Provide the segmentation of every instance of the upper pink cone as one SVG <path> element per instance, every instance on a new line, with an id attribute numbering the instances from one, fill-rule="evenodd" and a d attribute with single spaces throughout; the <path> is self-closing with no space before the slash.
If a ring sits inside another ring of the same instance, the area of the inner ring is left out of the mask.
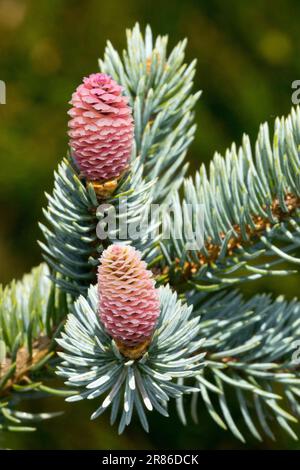
<path id="1" fill-rule="evenodd" d="M 116 340 L 129 347 L 134 347 L 150 339 L 154 329 L 160 312 L 160 308 L 157 290 L 155 289 L 152 272 L 146 269 L 146 263 L 142 261 L 140 253 L 131 246 L 112 245 L 103 252 L 98 272 L 99 315 L 101 320 L 105 327 L 107 332 Z"/>
<path id="2" fill-rule="evenodd" d="M 119 176 L 127 166 L 131 155 L 133 139 L 133 120 L 127 97 L 122 95 L 122 87 L 115 82 L 110 76 L 102 73 L 96 73 L 84 78 L 83 83 L 79 85 L 73 94 L 70 103 L 73 107 L 67 112 L 71 117 L 69 124 L 70 147 L 74 158 L 82 174 L 89 180 L 110 180 Z"/>

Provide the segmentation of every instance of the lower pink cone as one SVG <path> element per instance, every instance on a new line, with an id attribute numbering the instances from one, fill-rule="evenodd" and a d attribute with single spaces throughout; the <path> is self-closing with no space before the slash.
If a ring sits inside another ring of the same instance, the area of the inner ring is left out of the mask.
<path id="1" fill-rule="evenodd" d="M 160 312 L 159 300 L 157 291 L 154 286 L 154 282 L 152 272 L 146 269 L 146 263 L 141 260 L 141 254 L 131 246 L 112 245 L 103 252 L 98 273 L 99 311 L 100 318 L 105 327 L 107 332 L 119 343 L 129 348 L 137 346 L 150 340 Z"/>

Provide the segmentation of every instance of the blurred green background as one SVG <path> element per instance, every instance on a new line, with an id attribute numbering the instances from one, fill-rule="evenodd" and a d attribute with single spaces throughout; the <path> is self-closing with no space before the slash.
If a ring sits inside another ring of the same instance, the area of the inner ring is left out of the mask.
<path id="1" fill-rule="evenodd" d="M 149 22 L 155 34 L 168 33 L 171 47 L 184 37 L 188 37 L 187 60 L 198 59 L 195 89 L 203 89 L 203 94 L 197 107 L 198 133 L 189 153 L 192 173 L 203 161 L 208 162 L 216 149 L 222 154 L 234 139 L 239 144 L 244 131 L 254 140 L 260 123 L 267 120 L 272 123 L 276 115 L 287 114 L 291 106 L 291 82 L 300 78 L 300 51 L 299 28 L 300 2 L 296 0 L 251 1 L 191 0 L 153 1 L 133 0 L 110 0 L 106 1 L 86 0 L 0 0 L 0 79 L 5 81 L 7 86 L 7 105 L 0 105 L 0 214 L 0 282 L 5 283 L 21 275 L 40 262 L 41 256 L 36 241 L 40 236 L 36 221 L 42 219 L 41 207 L 45 204 L 44 190 L 51 191 L 53 170 L 67 150 L 67 108 L 71 94 L 84 75 L 97 71 L 97 59 L 102 56 L 106 40 L 110 39 L 119 50 L 125 46 L 125 28 L 130 27 L 138 20 L 143 27 Z M 169 420 L 155 416 L 151 417 L 151 434 L 145 435 L 136 423 L 120 438 L 104 416 L 91 424 L 88 417 L 95 403 L 66 405 L 59 399 L 49 399 L 43 405 L 40 401 L 24 403 L 24 408 L 38 410 L 47 405 L 48 409 L 65 409 L 65 416 L 41 425 L 35 434 L 6 434 L 0 436 L 0 447 L 35 449 L 52 448 L 56 449 L 73 448 L 90 449 L 181 448 L 208 449 L 231 448 L 298 448 L 299 446 L 280 433 L 276 444 L 267 441 L 259 445 L 250 439 L 246 447 L 211 422 L 205 411 L 200 411 L 199 425 L 181 426 L 175 414 Z M 289 279 L 265 280 L 244 287 L 246 295 L 262 289 L 278 294 L 284 291 L 289 298 L 299 292 L 299 277 L 295 276 Z"/>

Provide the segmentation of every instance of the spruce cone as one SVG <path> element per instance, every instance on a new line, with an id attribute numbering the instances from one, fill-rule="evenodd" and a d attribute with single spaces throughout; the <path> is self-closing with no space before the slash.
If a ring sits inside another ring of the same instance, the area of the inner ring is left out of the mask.
<path id="1" fill-rule="evenodd" d="M 152 272 L 146 269 L 146 263 L 142 261 L 140 253 L 131 246 L 112 245 L 103 252 L 98 272 L 99 316 L 107 331 L 116 341 L 122 353 L 129 357 L 136 357 L 134 354 L 130 356 L 130 348 L 135 348 L 138 356 L 144 351 L 143 346 L 148 346 L 160 312 L 160 308 L 157 291 L 155 290 Z"/>
<path id="2" fill-rule="evenodd" d="M 104 181 L 119 177 L 127 166 L 131 155 L 133 136 L 133 120 L 127 97 L 122 96 L 122 87 L 115 82 L 109 75 L 97 73 L 86 77 L 73 94 L 70 103 L 74 106 L 67 112 L 71 117 L 69 124 L 70 145 L 72 150 L 72 154 L 82 174 L 90 181 Z"/>

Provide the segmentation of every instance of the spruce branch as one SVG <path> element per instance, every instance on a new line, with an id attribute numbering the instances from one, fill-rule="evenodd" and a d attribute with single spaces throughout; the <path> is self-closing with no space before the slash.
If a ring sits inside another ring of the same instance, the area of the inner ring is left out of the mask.
<path id="1" fill-rule="evenodd" d="M 171 240 L 166 242 L 162 247 L 168 267 L 170 282 L 178 282 L 175 278 L 183 279 L 200 290 L 215 291 L 240 282 L 257 279 L 267 275 L 287 275 L 293 272 L 284 267 L 276 268 L 278 264 L 287 263 L 296 267 L 300 264 L 299 252 L 300 238 L 299 216 L 300 212 L 300 159 L 299 155 L 300 135 L 300 109 L 293 109 L 287 118 L 276 119 L 274 133 L 270 139 L 268 123 L 261 125 L 254 151 L 251 147 L 249 139 L 245 134 L 242 145 L 238 150 L 234 143 L 224 157 L 216 153 L 210 165 L 209 175 L 203 164 L 193 180 L 187 177 L 184 182 L 184 200 L 180 201 L 178 194 L 173 197 L 174 216 L 169 216 L 168 229 L 171 234 Z M 203 210 L 204 234 L 204 242 L 202 247 L 197 250 L 188 252 L 185 248 L 187 240 L 182 221 L 197 230 L 198 219 L 200 210 Z M 189 213 L 187 207 L 193 208 Z"/>
<path id="2" fill-rule="evenodd" d="M 56 416 L 60 413 L 51 413 L 31 414 L 15 410 L 15 406 L 23 396 L 33 395 L 37 393 L 65 393 L 47 387 L 44 382 L 47 377 L 47 366 L 54 359 L 54 339 L 57 328 L 66 314 L 67 308 L 65 296 L 57 290 L 49 279 L 49 270 L 46 265 L 42 264 L 23 277 L 21 281 L 13 282 L 6 287 L 0 289 L 0 430 L 34 430 L 33 426 L 29 426 L 25 424 Z"/>
<path id="3" fill-rule="evenodd" d="M 246 428 L 257 440 L 262 440 L 260 428 L 270 439 L 275 439 L 270 423 L 275 422 L 294 439 L 299 439 L 290 425 L 296 423 L 300 415 L 299 391 L 300 379 L 299 362 L 293 358 L 300 338 L 300 304 L 298 300 L 288 302 L 281 296 L 274 300 L 268 294 L 257 295 L 246 301 L 239 292 L 220 292 L 209 296 L 207 300 L 202 301 L 198 294 L 192 294 L 189 300 L 194 306 L 194 315 L 201 317 L 199 335 L 207 338 L 202 349 L 207 353 L 205 368 L 201 370 L 196 379 L 200 390 L 198 394 L 194 393 L 191 408 L 193 418 L 197 423 L 197 409 L 200 401 L 206 408 L 213 420 L 224 429 L 229 429 L 239 439 L 245 443 L 245 439 L 236 422 L 237 410 L 241 413 Z M 185 420 L 183 405 L 179 401 L 178 406 L 181 417 Z"/>
<path id="4" fill-rule="evenodd" d="M 112 423 L 116 420 L 120 408 L 121 416 L 119 428 L 120 433 L 129 425 L 135 408 L 145 431 L 149 429 L 144 407 L 151 412 L 154 408 L 166 417 L 169 398 L 179 397 L 183 392 L 189 393 L 193 388 L 180 385 L 173 379 L 193 376 L 203 365 L 204 352 L 193 354 L 203 344 L 203 339 L 195 339 L 198 331 L 199 317 L 190 320 L 192 308 L 180 302 L 167 286 L 156 291 L 152 273 L 141 259 L 141 253 L 131 247 L 116 244 L 110 246 L 102 255 L 98 273 L 98 284 L 89 288 L 87 299 L 81 296 L 74 305 L 73 313 L 68 316 L 64 332 L 57 341 L 63 351 L 58 354 L 65 360 L 58 368 L 58 374 L 67 379 L 66 384 L 78 387 L 79 393 L 69 398 L 68 401 L 97 398 L 108 391 L 108 395 L 92 416 L 94 420 L 112 404 Z"/>
<path id="5" fill-rule="evenodd" d="M 73 312 L 68 315 L 65 328 L 57 342 L 64 351 L 59 353 L 64 362 L 58 366 L 57 373 L 66 379 L 66 385 L 78 389 L 78 393 L 65 399 L 70 402 L 86 399 L 94 399 L 105 395 L 105 399 L 90 418 L 96 419 L 111 405 L 111 423 L 113 424 L 120 414 L 119 433 L 123 432 L 124 428 L 130 424 L 134 410 L 137 414 L 144 429 L 148 432 L 149 428 L 145 410 L 155 410 L 164 416 L 168 416 L 167 406 L 171 398 L 177 398 L 184 393 L 189 393 L 196 389 L 192 387 L 178 384 L 176 379 L 196 376 L 203 365 L 204 352 L 196 353 L 202 346 L 203 340 L 200 336 L 196 339 L 199 329 L 199 317 L 191 319 L 192 307 L 186 307 L 168 287 L 160 287 L 159 294 L 161 310 L 157 326 L 148 349 L 138 359 L 129 359 L 122 354 L 114 340 L 107 334 L 99 318 L 97 286 L 91 286 L 86 299 L 81 295 L 74 305 Z"/>

